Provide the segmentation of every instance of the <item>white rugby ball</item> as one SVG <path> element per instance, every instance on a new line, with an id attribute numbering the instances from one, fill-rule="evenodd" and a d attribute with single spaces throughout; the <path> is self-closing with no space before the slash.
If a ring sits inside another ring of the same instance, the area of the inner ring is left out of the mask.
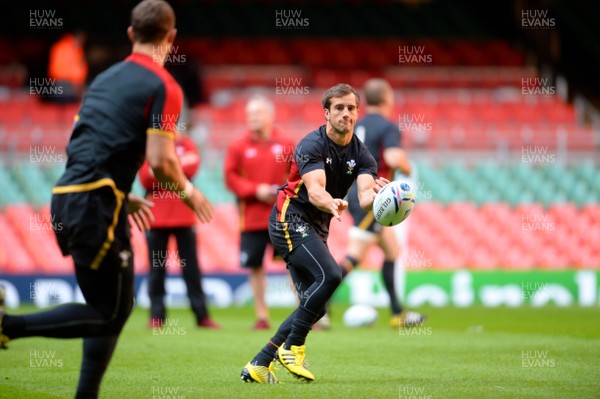
<path id="1" fill-rule="evenodd" d="M 346 310 L 343 316 L 343 323 L 348 327 L 352 327 L 352 328 L 369 326 L 373 325 L 377 321 L 378 315 L 377 311 L 374 307 L 364 304 L 357 304 L 353 305 Z"/>
<path id="2" fill-rule="evenodd" d="M 407 218 L 415 206 L 415 196 L 413 188 L 407 181 L 397 180 L 389 183 L 378 192 L 373 203 L 373 210 L 375 221 L 384 226 L 394 226 L 399 224 Z"/>

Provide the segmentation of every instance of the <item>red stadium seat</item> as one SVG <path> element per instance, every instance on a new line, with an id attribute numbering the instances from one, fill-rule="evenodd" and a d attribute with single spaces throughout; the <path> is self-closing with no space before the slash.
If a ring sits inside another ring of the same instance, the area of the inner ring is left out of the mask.
<path id="1" fill-rule="evenodd" d="M 30 274 L 39 272 L 38 268 L 26 249 L 24 244 L 17 232 L 13 229 L 11 221 L 4 214 L 0 213 L 0 253 L 4 254 L 0 259 L 0 265 L 3 270 L 10 274 Z"/>
<path id="2" fill-rule="evenodd" d="M 72 273 L 72 261 L 67 257 L 63 257 L 56 242 L 52 224 L 57 222 L 52 221 L 47 209 L 37 210 L 28 205 L 10 205 L 5 210 L 7 220 L 11 223 L 17 234 L 24 242 L 24 246 L 29 253 L 38 273 Z"/>

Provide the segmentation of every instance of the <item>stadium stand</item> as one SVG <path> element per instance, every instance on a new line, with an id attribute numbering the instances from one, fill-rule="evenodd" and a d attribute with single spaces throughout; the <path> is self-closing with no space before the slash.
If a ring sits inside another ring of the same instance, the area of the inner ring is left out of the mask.
<path id="1" fill-rule="evenodd" d="M 416 269 L 427 267 L 443 269 L 503 267 L 525 269 L 539 266 L 551 269 L 574 267 L 596 267 L 600 262 L 600 176 L 592 162 L 585 162 L 566 167 L 557 163 L 540 166 L 516 165 L 502 166 L 492 162 L 478 163 L 472 167 L 456 162 L 444 163 L 439 167 L 419 162 L 417 166 L 419 174 L 417 205 L 411 216 L 410 248 L 407 254 L 407 267 Z M 44 171 L 24 161 L 0 174 L 0 178 L 12 182 L 13 192 L 0 192 L 3 207 L 0 218 L 4 240 L 0 241 L 0 259 L 10 272 L 67 273 L 69 266 L 68 259 L 61 257 L 51 232 L 51 222 L 46 199 L 51 187 L 49 176 L 55 176 L 60 166 Z M 227 249 L 236 241 L 237 209 L 231 198 L 225 198 L 221 174 L 207 167 L 198 178 L 197 184 L 203 185 L 217 205 L 215 220 L 207 225 L 199 225 L 198 243 L 202 262 L 208 272 L 238 272 L 237 254 Z M 344 218 L 342 223 L 333 223 L 330 245 L 334 254 L 342 257 L 346 243 L 344 230 L 350 226 L 349 218 Z M 146 244 L 142 234 L 133 228 L 133 244 L 136 252 L 135 265 L 138 272 L 147 271 L 148 265 Z M 378 255 L 374 250 L 363 266 L 378 268 Z M 277 265 L 268 263 L 268 271 L 277 270 Z"/>
<path id="2" fill-rule="evenodd" d="M 446 1 L 412 7 L 404 2 L 378 1 L 378 7 L 366 7 L 363 1 L 344 2 L 339 18 L 347 18 L 334 39 L 320 18 L 343 4 L 336 1 L 303 3 L 302 12 L 310 19 L 311 29 L 303 35 L 283 30 L 273 34 L 273 3 L 238 1 L 233 8 L 212 2 L 179 1 L 179 23 L 189 28 L 177 41 L 176 53 L 202 63 L 202 88 L 207 101 L 191 106 L 190 133 L 200 148 L 203 160 L 201 169 L 194 181 L 216 206 L 215 222 L 198 226 L 198 245 L 202 266 L 206 273 L 239 273 L 237 253 L 228 249 L 236 240 L 237 212 L 233 197 L 223 184 L 222 158 L 227 143 L 244 129 L 244 106 L 248 96 L 258 91 L 275 99 L 278 126 L 297 139 L 323 122 L 319 98 L 323 89 L 341 81 L 360 87 L 371 76 L 385 77 L 395 89 L 396 114 L 404 143 L 418 170 L 417 204 L 410 218 L 409 250 L 404 254 L 407 269 L 531 269 L 599 268 L 600 264 L 600 176 L 597 155 L 600 145 L 600 130 L 589 123 L 567 95 L 534 64 L 529 61 L 524 50 L 512 45 L 510 28 L 484 19 L 476 2 Z M 28 79 L 35 74 L 35 55 L 46 54 L 49 38 L 33 35 L 12 40 L 0 38 L 0 186 L 0 269 L 17 274 L 70 272 L 69 258 L 62 258 L 52 236 L 48 205 L 50 190 L 64 167 L 66 145 L 77 106 L 49 104 L 29 89 Z M 143 273 L 149 269 L 144 235 L 132 229 L 136 272 Z M 349 217 L 333 224 L 330 245 L 335 256 L 343 256 Z M 121 39 L 122 33 L 90 22 L 90 32 Z M 362 266 L 377 269 L 381 254 L 372 250 Z M 565 25 L 582 35 L 572 12 L 565 12 Z M 60 15 L 86 12 L 79 2 L 65 1 L 71 6 Z M 117 6 L 111 3 L 100 11 L 110 19 Z M 498 13 L 511 13 L 499 3 L 491 6 Z M 364 27 L 363 36 L 349 35 L 356 26 Z M 142 195 L 142 188 L 136 180 L 132 191 Z M 114 56 L 122 54 L 121 43 L 114 45 Z M 267 271 L 277 271 L 279 266 L 267 263 Z M 406 55 L 422 55 L 413 62 Z M 10 29 L 11 17 L 3 29 Z M 347 36 L 353 40 L 349 51 Z"/>

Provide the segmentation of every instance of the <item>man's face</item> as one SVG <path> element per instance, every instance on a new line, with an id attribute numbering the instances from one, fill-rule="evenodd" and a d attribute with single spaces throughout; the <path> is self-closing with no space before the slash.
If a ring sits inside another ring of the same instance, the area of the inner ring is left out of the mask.
<path id="1" fill-rule="evenodd" d="M 324 112 L 326 118 L 337 133 L 343 134 L 352 133 L 358 117 L 358 109 L 356 101 L 356 96 L 352 93 L 351 93 L 342 97 L 333 97 L 331 100 L 330 110 L 325 109 Z"/>
<path id="2" fill-rule="evenodd" d="M 248 129 L 255 132 L 263 131 L 269 127 L 272 122 L 273 118 L 272 114 L 269 111 L 266 106 L 259 102 L 253 102 L 248 105 L 246 112 L 246 120 Z"/>

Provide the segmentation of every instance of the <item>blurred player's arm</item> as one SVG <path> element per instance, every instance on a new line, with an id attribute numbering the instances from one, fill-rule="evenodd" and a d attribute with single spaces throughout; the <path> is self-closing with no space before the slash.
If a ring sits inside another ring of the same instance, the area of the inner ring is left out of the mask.
<path id="1" fill-rule="evenodd" d="M 199 169 L 200 165 L 200 154 L 198 148 L 194 142 L 191 137 L 186 136 L 182 135 L 180 138 L 181 142 L 184 152 L 179 157 L 180 162 L 182 166 L 183 171 L 186 177 L 190 179 L 195 176 Z"/>
<path id="2" fill-rule="evenodd" d="M 399 147 L 392 147 L 384 149 L 383 154 L 383 159 L 386 164 L 389 168 L 398 170 L 405 175 L 410 176 L 412 169 L 412 167 L 407 154 L 405 150 Z"/>
<path id="3" fill-rule="evenodd" d="M 138 172 L 138 176 L 140 183 L 144 189 L 148 191 L 152 191 L 155 187 L 153 186 L 156 184 L 156 180 L 153 175 L 151 169 L 148 164 L 147 160 L 145 160 Z"/>
<path id="4" fill-rule="evenodd" d="M 399 171 L 406 176 L 410 176 L 412 167 L 407 154 L 402 147 L 402 133 L 396 124 L 390 124 L 383 137 L 383 149 L 382 153 L 383 159 L 388 168 Z"/>
<path id="5" fill-rule="evenodd" d="M 156 179 L 160 183 L 162 188 L 178 193 L 185 204 L 189 206 L 196 214 L 201 222 L 206 223 L 212 219 L 212 206 L 203 194 L 197 189 L 193 185 L 185 176 L 175 149 L 174 137 L 166 134 L 147 134 L 146 158 Z"/>
<path id="6" fill-rule="evenodd" d="M 341 214 L 348 206 L 348 202 L 340 198 L 333 198 L 326 190 L 326 175 L 324 169 L 316 169 L 302 175 L 302 179 L 307 189 L 309 200 L 314 206 L 324 212 L 330 213 L 339 220 L 341 220 Z"/>
<path id="7" fill-rule="evenodd" d="M 366 173 L 358 175 L 356 183 L 357 185 L 357 193 L 360 207 L 366 211 L 372 210 L 373 203 L 376 195 L 385 185 L 390 181 L 384 178 L 380 178 L 374 179 L 372 175 Z"/>
<path id="8" fill-rule="evenodd" d="M 190 179 L 197 173 L 200 165 L 200 157 L 198 149 L 192 139 L 186 136 L 184 136 L 179 138 L 184 151 L 178 157 L 184 173 L 187 178 Z M 141 168 L 139 169 L 138 174 L 139 180 L 142 186 L 148 191 L 154 191 L 160 189 L 157 186 L 157 181 L 149 165 L 147 160 L 145 160 Z"/>
<path id="9" fill-rule="evenodd" d="M 180 86 L 173 82 L 168 82 L 156 90 L 150 108 L 146 133 L 146 159 L 161 188 L 177 193 L 184 203 L 193 210 L 201 222 L 206 223 L 212 219 L 213 210 L 211 204 L 201 192 L 195 188 L 182 169 L 181 163 L 176 151 L 175 140 L 177 132 L 176 124 L 179 118 L 183 100 L 183 94 Z"/>

